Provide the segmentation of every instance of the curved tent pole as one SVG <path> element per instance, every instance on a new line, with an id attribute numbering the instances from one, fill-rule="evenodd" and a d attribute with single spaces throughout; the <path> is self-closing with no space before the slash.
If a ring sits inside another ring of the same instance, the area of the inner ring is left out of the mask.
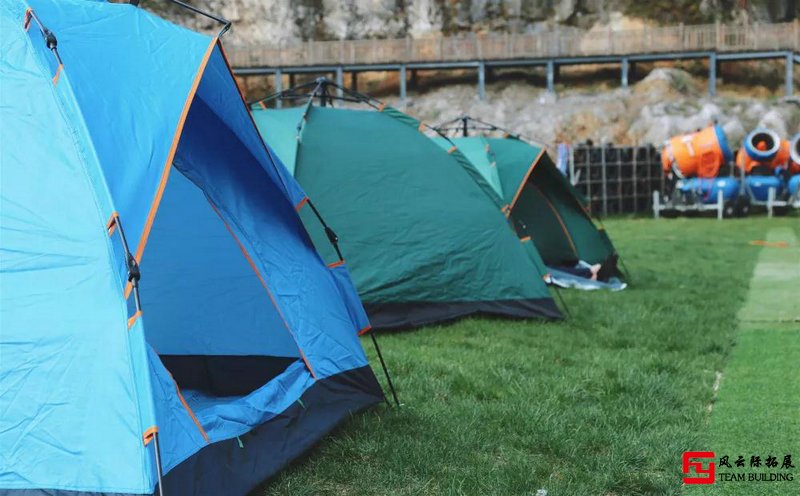
<path id="1" fill-rule="evenodd" d="M 470 130 L 475 131 L 499 131 L 503 133 L 508 137 L 534 143 L 544 148 L 544 141 L 537 138 L 532 139 L 517 133 L 514 133 L 507 129 L 479 119 L 472 117 L 468 114 L 464 114 L 458 118 L 443 122 L 434 127 L 445 133 L 450 132 L 461 132 L 463 136 L 468 136 Z"/>
<path id="2" fill-rule="evenodd" d="M 322 106 L 328 105 L 332 106 L 333 101 L 341 101 L 366 104 L 379 111 L 385 104 L 379 100 L 369 96 L 352 90 L 337 84 L 329 79 L 324 77 L 320 77 L 310 82 L 295 86 L 279 92 L 268 95 L 260 99 L 248 102 L 251 105 L 256 104 L 266 108 L 266 103 L 277 99 L 288 100 L 299 100 L 319 98 Z M 336 95 L 329 92 L 330 87 L 341 91 L 342 96 Z"/>
<path id="3" fill-rule="evenodd" d="M 178 0 L 166 0 L 194 13 L 207 17 L 224 25 L 216 37 L 220 38 L 229 31 L 232 25 L 232 22 L 220 16 L 206 11 Z M 141 0 L 130 0 L 128 3 L 134 6 L 139 6 Z"/>
<path id="4" fill-rule="evenodd" d="M 512 133 L 508 130 L 492 124 L 470 116 L 467 113 L 457 118 L 443 122 L 436 126 L 437 129 L 445 133 L 451 131 L 461 133 L 463 137 L 467 137 L 470 130 L 477 131 L 501 131 L 507 135 L 514 138 L 520 139 L 520 135 Z"/>
<path id="5" fill-rule="evenodd" d="M 310 199 L 306 202 L 322 225 L 326 234 L 338 257 L 340 262 L 344 262 L 344 258 L 339 248 L 338 243 L 339 238 L 336 234 L 327 224 L 324 219 Z M 376 336 L 376 331 L 372 330 L 370 333 L 372 341 L 376 351 L 393 398 L 398 408 L 401 405 L 392 380 L 378 343 Z M 387 398 L 387 404 L 389 403 Z"/>
<path id="6" fill-rule="evenodd" d="M 109 231 L 113 234 L 112 229 L 119 233 L 121 243 L 125 256 L 128 273 L 128 281 L 131 285 L 134 298 L 136 313 L 142 312 L 139 290 L 139 282 L 141 274 L 138 262 L 130 250 L 119 215 L 115 211 L 107 227 Z M 156 465 L 158 496 L 164 496 L 162 485 L 163 471 L 160 454 L 160 450 L 158 438 L 158 431 L 154 430 L 153 435 L 154 452 Z"/>

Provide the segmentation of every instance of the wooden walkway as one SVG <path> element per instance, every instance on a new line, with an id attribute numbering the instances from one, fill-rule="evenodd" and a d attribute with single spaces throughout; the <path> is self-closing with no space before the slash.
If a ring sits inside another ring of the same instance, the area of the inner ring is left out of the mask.
<path id="1" fill-rule="evenodd" d="M 398 71 L 400 99 L 406 101 L 407 71 L 412 71 L 412 81 L 417 70 L 475 69 L 477 73 L 477 87 L 480 98 L 485 99 L 486 72 L 495 68 L 508 67 L 541 66 L 546 67 L 547 91 L 554 91 L 559 66 L 593 64 L 620 64 L 620 84 L 626 88 L 635 63 L 671 60 L 704 59 L 708 61 L 708 91 L 710 96 L 716 96 L 717 66 L 724 61 L 770 59 L 782 61 L 785 68 L 785 95 L 793 95 L 794 65 L 800 62 L 800 21 L 785 23 L 738 25 L 717 24 L 659 27 L 630 30 L 560 28 L 536 33 L 516 34 L 474 34 L 462 36 L 410 39 L 315 41 L 275 47 L 225 45 L 236 75 L 274 75 L 275 89 L 279 92 L 283 87 L 283 76 L 297 73 L 333 74 L 338 84 L 343 85 L 345 71 L 351 73 L 354 87 L 358 72 L 379 71 Z"/>
<path id="2" fill-rule="evenodd" d="M 600 56 L 618 56 L 640 54 L 662 54 L 682 52 L 744 52 L 785 51 L 800 52 L 800 24 L 796 21 L 787 23 L 740 25 L 713 24 L 660 27 L 630 30 L 593 29 L 587 30 L 565 27 L 536 33 L 516 34 L 475 34 L 444 37 L 325 41 L 312 41 L 283 46 L 226 46 L 232 65 L 237 68 L 273 67 L 332 66 L 338 65 L 361 66 L 402 63 L 446 62 L 548 58 L 574 58 Z"/>

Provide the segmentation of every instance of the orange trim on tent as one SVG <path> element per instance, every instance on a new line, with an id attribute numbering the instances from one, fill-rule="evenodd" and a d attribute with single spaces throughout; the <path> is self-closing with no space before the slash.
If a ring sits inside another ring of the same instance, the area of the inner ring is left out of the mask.
<path id="1" fill-rule="evenodd" d="M 209 198 L 208 201 L 209 203 L 235 241 L 266 291 L 273 305 L 278 313 L 286 328 L 294 340 L 302 359 L 312 375 L 316 380 L 316 375 L 305 355 L 300 345 L 290 327 L 267 284 L 258 269 L 254 261 L 250 256 L 246 249 L 234 232 L 230 226 L 225 220 L 216 206 Z"/>
<path id="2" fill-rule="evenodd" d="M 385 103 L 381 102 L 379 107 L 378 110 L 380 112 L 381 112 L 385 109 L 386 105 Z"/>
<path id="3" fill-rule="evenodd" d="M 304 197 L 295 207 L 295 210 L 298 211 L 304 207 L 306 203 L 308 203 L 309 199 L 308 197 Z"/>
<path id="4" fill-rule="evenodd" d="M 542 148 L 539 153 L 533 161 L 530 166 L 523 179 L 518 187 L 517 191 L 511 203 L 510 202 L 510 207 L 507 213 L 507 216 L 510 215 L 511 211 L 515 205 L 522 191 L 525 184 L 527 183 L 530 176 L 534 169 L 545 152 L 545 148 Z"/>
<path id="5" fill-rule="evenodd" d="M 25 12 L 23 26 L 25 31 L 28 31 L 31 23 L 32 17 L 32 8 L 28 7 Z"/>
<path id="6" fill-rule="evenodd" d="M 531 239 L 531 237 L 530 236 L 526 236 L 522 238 L 520 238 L 520 242 L 524 243 L 530 241 Z"/>
<path id="7" fill-rule="evenodd" d="M 201 61 L 183 107 L 162 173 L 160 181 L 147 218 L 145 224 L 135 255 L 136 261 L 140 263 L 150 232 L 164 192 L 171 169 L 174 158 L 182 133 L 188 113 L 213 50 L 217 44 L 217 37 L 214 37 L 208 47 Z M 125 299 L 129 296 L 131 289 L 130 281 L 126 286 L 125 293 Z"/>
<path id="8" fill-rule="evenodd" d="M 278 170 L 277 164 L 274 163 L 273 155 L 269 150 L 263 139 L 259 139 L 260 142 L 264 151 L 269 158 L 280 178 L 280 182 L 286 191 L 286 195 L 290 200 L 289 195 L 288 188 Z M 240 91 L 241 102 L 245 109 L 254 129 L 258 130 L 258 127 L 248 104 L 244 97 Z M 235 78 L 234 72 L 221 43 L 216 39 L 221 48 L 221 55 L 232 78 Z M 303 119 L 307 118 L 304 114 Z"/>
<path id="9" fill-rule="evenodd" d="M 371 330 L 372 329 L 371 325 L 367 325 L 367 326 L 358 331 L 357 335 L 360 336 L 365 334 Z"/>
<path id="10" fill-rule="evenodd" d="M 116 224 L 118 213 L 119 212 L 115 211 L 110 215 L 108 222 L 107 223 L 107 229 L 109 229 L 114 225 Z"/>
<path id="11" fill-rule="evenodd" d="M 263 110 L 267 110 L 267 107 L 263 101 L 260 101 L 258 102 L 260 106 Z"/>
<path id="12" fill-rule="evenodd" d="M 57 85 L 59 79 L 63 68 L 63 64 L 59 64 L 56 73 L 52 79 L 53 85 Z"/>
<path id="13" fill-rule="evenodd" d="M 202 425 L 199 421 L 191 408 L 186 401 L 177 383 L 171 373 L 167 371 L 171 378 L 176 390 L 177 395 L 184 408 L 187 412 L 197 427 L 201 434 L 207 444 L 211 442 L 205 430 Z"/>
<path id="14" fill-rule="evenodd" d="M 418 131 L 423 132 L 424 132 L 425 126 L 426 125 L 422 122 L 420 122 L 418 129 Z"/>
<path id="15" fill-rule="evenodd" d="M 127 324 L 128 329 L 131 329 L 135 323 L 142 314 L 142 310 L 138 310 L 128 319 Z"/>
<path id="16" fill-rule="evenodd" d="M 156 426 L 152 426 L 144 431 L 143 436 L 144 446 L 148 445 L 153 439 L 155 435 L 158 431 L 158 427 Z"/>
<path id="17" fill-rule="evenodd" d="M 267 292 L 272 303 L 278 312 L 285 326 L 297 345 L 301 357 L 314 379 L 317 378 L 315 373 L 298 342 L 288 323 L 280 309 L 275 299 L 255 265 L 253 261 L 231 229 L 222 217 L 214 204 L 209 201 L 212 207 L 220 217 L 227 228 L 234 238 Z M 256 130 L 258 127 L 244 97 L 240 92 L 241 103 L 246 109 L 252 125 Z M 233 76 L 233 71 L 224 49 L 221 49 L 222 58 L 232 78 Z M 269 156 L 272 162 L 272 155 L 263 140 L 260 140 L 265 153 Z M 298 205 L 304 204 L 304 201 L 308 201 L 307 196 Z M 215 37 L 215 42 L 221 45 Z M 287 200 L 288 198 L 288 189 L 287 191 Z M 282 185 L 286 188 L 285 184 Z"/>
<path id="18" fill-rule="evenodd" d="M 456 146 L 452 146 L 447 152 L 449 154 L 451 154 L 457 150 L 457 148 Z"/>
<path id="19" fill-rule="evenodd" d="M 327 267 L 331 269 L 339 266 L 344 265 L 345 261 L 344 259 L 337 261 L 327 265 Z"/>
<path id="20" fill-rule="evenodd" d="M 234 83 L 237 89 L 242 100 L 246 102 L 246 99 L 244 93 L 239 85 L 238 81 L 236 78 L 235 74 L 231 73 L 233 77 Z M 228 58 L 223 44 L 219 42 L 220 51 L 224 60 L 226 61 L 226 65 L 230 65 L 227 62 Z M 263 103 L 264 102 L 258 102 Z M 249 106 L 248 109 L 249 111 Z"/>
<path id="21" fill-rule="evenodd" d="M 556 217 L 570 245 L 575 256 L 579 258 L 579 255 L 576 247 L 564 223 L 562 218 L 558 212 L 547 197 L 540 191 L 538 187 L 531 183 L 531 187 L 533 187 L 545 201 L 549 207 Z"/>
<path id="22" fill-rule="evenodd" d="M 106 227 L 109 236 L 112 236 L 116 229 L 117 223 L 118 212 L 114 211 L 111 215 Z"/>

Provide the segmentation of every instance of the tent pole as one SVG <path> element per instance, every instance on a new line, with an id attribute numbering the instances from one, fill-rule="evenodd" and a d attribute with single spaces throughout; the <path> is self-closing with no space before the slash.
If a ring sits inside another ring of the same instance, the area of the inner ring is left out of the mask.
<path id="1" fill-rule="evenodd" d="M 385 375 L 390 390 L 392 394 L 394 400 L 397 407 L 401 406 L 395 389 L 386 365 L 382 354 L 378 344 L 376 336 L 376 333 L 373 329 L 370 333 L 371 338 L 377 354 Z M 387 403 L 389 403 L 387 398 Z"/>
<path id="2" fill-rule="evenodd" d="M 160 450 L 158 440 L 158 434 L 156 431 L 153 436 L 154 446 L 155 459 L 157 472 L 158 492 L 158 496 L 164 496 L 163 490 L 163 486 L 162 482 L 163 474 L 160 456 Z"/>
<path id="3" fill-rule="evenodd" d="M 217 36 L 220 39 L 226 32 L 230 30 L 232 23 L 228 20 L 224 18 L 209 12 L 203 10 L 183 2 L 179 0 L 169 0 L 170 2 L 195 13 L 206 17 L 218 22 L 218 23 L 223 24 L 223 28 L 222 28 Z M 138 5 L 138 1 L 135 3 Z"/>
<path id="4" fill-rule="evenodd" d="M 340 261 L 344 261 L 338 245 L 338 238 L 332 229 L 328 226 L 319 212 L 311 200 L 310 199 L 307 203 L 322 225 L 329 240 L 336 252 Z M 400 407 L 400 403 L 383 356 L 375 336 L 376 332 L 372 329 L 369 333 L 378 356 L 388 384 L 395 402 L 398 407 Z M 388 398 L 386 400 L 387 404 L 389 404 Z"/>
<path id="5" fill-rule="evenodd" d="M 561 293 L 560 287 L 554 284 L 553 285 L 553 286 L 561 304 L 561 305 L 565 311 L 565 312 L 570 319 L 572 318 L 572 315 Z"/>
<path id="6" fill-rule="evenodd" d="M 138 283 L 140 278 L 140 272 L 138 263 L 133 255 L 130 251 L 122 224 L 118 215 L 114 220 L 118 231 L 123 248 L 125 252 L 128 271 L 128 280 L 132 286 L 136 310 L 141 312 L 141 306 Z M 160 455 L 160 451 L 158 439 L 158 432 L 156 431 L 153 435 L 154 452 L 156 465 L 158 489 L 158 496 L 164 496 L 162 485 L 163 472 Z"/>

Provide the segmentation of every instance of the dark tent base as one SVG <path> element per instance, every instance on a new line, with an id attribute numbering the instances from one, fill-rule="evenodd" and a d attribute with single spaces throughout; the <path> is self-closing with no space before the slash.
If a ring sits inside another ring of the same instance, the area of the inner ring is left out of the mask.
<path id="1" fill-rule="evenodd" d="M 483 301 L 448 302 L 363 303 L 369 316 L 373 329 L 380 330 L 397 330 L 417 327 L 425 325 L 446 323 L 465 317 L 475 315 L 485 315 L 518 319 L 533 318 L 556 320 L 564 317 L 552 298 L 541 298 L 539 299 Z"/>
<path id="2" fill-rule="evenodd" d="M 245 495 L 306 451 L 347 417 L 383 400 L 382 390 L 370 368 L 366 366 L 341 373 L 318 381 L 301 395 L 302 403 L 297 402 L 277 416 L 237 439 L 230 439 L 210 444 L 166 474 L 164 478 L 164 492 L 165 496 L 178 495 L 209 496 L 228 495 Z M 0 496 L 142 496 L 130 494 L 38 489 L 0 490 Z"/>

